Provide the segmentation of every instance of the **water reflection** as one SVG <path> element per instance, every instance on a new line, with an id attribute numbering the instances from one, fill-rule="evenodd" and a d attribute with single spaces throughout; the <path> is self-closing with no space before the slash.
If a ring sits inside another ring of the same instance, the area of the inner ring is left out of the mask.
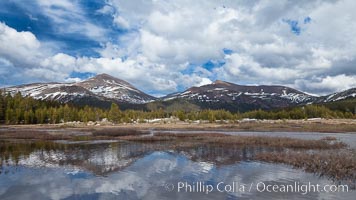
<path id="1" fill-rule="evenodd" d="M 186 146 L 175 146 L 173 142 L 164 142 L 146 143 L 130 142 L 98 143 L 100 142 L 71 143 L 40 141 L 26 142 L 0 141 L 0 154 L 1 152 L 0 162 L 2 166 L 7 165 L 15 166 L 17 165 L 31 167 L 42 167 L 53 168 L 62 166 L 78 170 L 85 170 L 98 175 L 104 175 L 108 173 L 118 171 L 123 169 L 144 156 L 155 151 L 167 151 L 176 152 L 186 156 L 192 161 L 212 163 L 218 166 L 223 165 L 232 164 L 244 160 L 248 160 L 258 153 L 268 151 L 279 151 L 280 149 L 273 148 L 251 147 L 236 147 L 226 148 L 215 146 L 204 145 Z"/>
<path id="2" fill-rule="evenodd" d="M 0 143 L 0 151 L 1 153 L 0 162 L 2 166 L 8 165 L 13 166 L 41 167 L 52 168 L 60 167 L 62 166 L 68 169 L 81 170 L 85 170 L 97 175 L 103 175 L 112 172 L 121 170 L 154 149 L 152 144 L 151 146 L 137 143 L 126 143 L 122 142 L 112 143 L 87 143 L 69 144 L 54 142 L 39 141 L 29 142 L 3 142 Z"/>
<path id="3" fill-rule="evenodd" d="M 16 143 L 8 141 L 1 141 L 0 146 L 1 171 L 0 178 L 0 199 L 238 199 L 306 199 L 353 199 L 355 192 L 343 193 L 310 193 L 306 195 L 299 193 L 261 193 L 255 190 L 248 192 L 222 192 L 214 191 L 207 195 L 203 193 L 196 192 L 168 191 L 166 185 L 172 183 L 175 187 L 178 182 L 194 183 L 198 181 L 215 185 L 220 182 L 229 183 L 236 182 L 248 184 L 261 182 L 283 184 L 298 182 L 303 183 L 333 184 L 329 180 L 282 165 L 269 164 L 250 161 L 251 157 L 257 153 L 267 151 L 279 151 L 279 149 L 251 148 L 227 148 L 207 146 L 177 147 L 172 143 L 167 142 L 153 143 L 136 143 L 130 142 L 70 144 L 47 142 L 28 142 Z"/>

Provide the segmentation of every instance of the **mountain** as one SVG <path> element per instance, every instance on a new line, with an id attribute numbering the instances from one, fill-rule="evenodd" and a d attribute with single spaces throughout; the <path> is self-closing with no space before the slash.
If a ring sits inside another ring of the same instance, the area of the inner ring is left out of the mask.
<path id="1" fill-rule="evenodd" d="M 126 81 L 113 77 L 107 74 L 101 74 L 78 83 L 37 83 L 15 86 L 4 89 L 12 94 L 19 92 L 24 96 L 30 96 L 36 99 L 58 101 L 64 103 L 70 102 L 79 105 L 86 105 L 109 108 L 112 102 L 120 103 L 120 109 L 128 109 L 151 110 L 163 109 L 170 112 L 177 110 L 184 110 L 188 111 L 204 109 L 222 109 L 243 112 L 258 109 L 262 109 L 267 110 L 309 104 L 323 104 L 339 110 L 352 110 L 356 109 L 354 105 L 356 101 L 356 88 L 351 89 L 329 95 L 318 97 L 304 93 L 295 89 L 284 86 L 272 85 L 268 85 L 250 86 L 240 85 L 218 80 L 211 84 L 204 85 L 199 87 L 192 87 L 182 92 L 174 93 L 161 98 L 156 98 L 141 91 Z"/>
<path id="2" fill-rule="evenodd" d="M 32 84 L 21 85 L 12 87 L 5 88 L 6 92 L 10 92 L 12 94 L 19 92 L 24 96 L 30 96 L 36 99 L 47 100 L 53 100 L 63 102 L 69 102 L 81 98 L 87 98 L 91 97 L 95 98 L 94 94 L 84 88 L 76 86 L 75 84 L 53 83 L 36 83 Z"/>
<path id="3" fill-rule="evenodd" d="M 240 85 L 218 80 L 214 82 L 214 83 L 197 87 L 192 87 L 183 92 L 171 94 L 162 98 L 163 101 L 170 101 L 174 99 L 186 99 L 204 108 L 223 109 L 238 111 L 244 111 L 254 109 L 271 109 L 311 103 L 317 99 L 317 97 L 313 96 L 291 88 L 283 86 L 271 86 L 267 85 L 253 86 L 248 86 Z"/>
<path id="4" fill-rule="evenodd" d="M 356 88 L 352 88 L 347 90 L 335 93 L 318 98 L 314 103 L 317 104 L 323 105 L 327 107 L 332 110 L 344 112 L 347 112 L 356 113 Z"/>
<path id="5" fill-rule="evenodd" d="M 116 100 L 120 102 L 124 102 L 138 104 L 145 103 L 151 101 L 155 99 L 155 97 L 149 95 L 139 90 L 126 81 L 113 77 L 107 74 L 99 74 L 99 75 L 84 81 L 74 84 L 77 86 L 84 88 L 89 91 L 98 96 L 103 97 L 108 99 L 112 99 Z"/>
<path id="6" fill-rule="evenodd" d="M 96 76 L 84 81 L 76 83 L 38 83 L 22 85 L 5 88 L 6 91 L 12 94 L 19 92 L 24 96 L 30 96 L 36 99 L 47 100 L 53 100 L 65 103 L 70 102 L 79 102 L 92 105 L 97 103 L 114 101 L 119 103 L 140 104 L 154 100 L 155 98 L 139 90 L 125 81 L 106 74 L 100 74 Z"/>
<path id="7" fill-rule="evenodd" d="M 351 99 L 356 97 L 356 88 L 353 88 L 339 92 L 334 93 L 332 94 L 320 97 L 316 102 L 318 103 L 322 103 L 333 102 L 344 100 Z"/>

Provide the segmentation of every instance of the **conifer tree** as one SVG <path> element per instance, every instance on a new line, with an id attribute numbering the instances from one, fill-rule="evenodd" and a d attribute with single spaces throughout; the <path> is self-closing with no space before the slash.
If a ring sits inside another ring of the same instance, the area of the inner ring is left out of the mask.
<path id="1" fill-rule="evenodd" d="M 6 107 L 5 103 L 5 99 L 1 90 L 0 91 L 0 122 L 4 120 L 5 120 L 5 107 Z"/>
<path id="2" fill-rule="evenodd" d="M 117 104 L 113 103 L 112 102 L 108 115 L 109 120 L 110 120 L 115 123 L 118 123 L 121 117 L 121 113 L 119 108 Z"/>

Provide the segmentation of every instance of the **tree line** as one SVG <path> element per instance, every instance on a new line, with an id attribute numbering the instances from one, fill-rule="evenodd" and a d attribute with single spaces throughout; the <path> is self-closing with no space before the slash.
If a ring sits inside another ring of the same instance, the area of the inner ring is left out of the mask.
<path id="1" fill-rule="evenodd" d="M 129 110 L 121 111 L 117 103 L 112 103 L 110 109 L 104 109 L 87 106 L 81 107 L 68 104 L 63 104 L 53 101 L 45 101 L 33 99 L 32 97 L 24 97 L 19 93 L 13 95 L 5 94 L 0 91 L 0 122 L 7 124 L 38 124 L 49 123 L 54 124 L 75 121 L 85 122 L 94 121 L 101 121 L 105 118 L 114 123 L 121 123 L 144 122 L 151 119 L 175 117 L 182 121 L 186 121 L 205 120 L 211 122 L 226 120 L 234 121 L 245 118 L 262 119 L 291 119 L 322 118 L 356 118 L 356 114 L 349 111 L 332 110 L 322 105 L 308 105 L 304 106 L 270 111 L 256 110 L 243 113 L 234 113 L 224 110 L 210 110 L 208 109 L 196 111 L 189 111 L 177 110 L 169 112 L 165 111 L 161 108 L 149 111 L 135 110 Z"/>

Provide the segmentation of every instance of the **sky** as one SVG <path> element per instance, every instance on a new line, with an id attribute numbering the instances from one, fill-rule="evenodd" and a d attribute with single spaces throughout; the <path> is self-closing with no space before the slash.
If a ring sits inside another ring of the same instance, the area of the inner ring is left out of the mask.
<path id="1" fill-rule="evenodd" d="M 256 0 L 125 0 L 0 0 L 0 86 L 7 86 L 37 82 L 76 82 L 102 73 L 106 73 L 129 82 L 144 92 L 157 96 L 184 90 L 192 86 L 198 86 L 221 80 L 244 85 L 285 85 L 313 94 L 321 95 L 356 87 L 356 20 L 356 0 L 280 0 L 276 1 Z"/>

